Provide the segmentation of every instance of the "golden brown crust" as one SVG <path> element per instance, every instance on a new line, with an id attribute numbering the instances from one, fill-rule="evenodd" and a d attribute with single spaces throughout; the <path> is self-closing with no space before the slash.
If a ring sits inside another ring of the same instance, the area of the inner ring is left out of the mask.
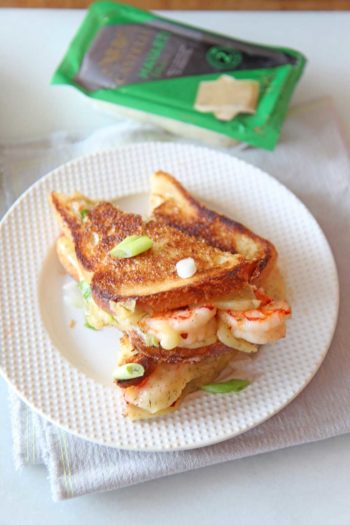
<path id="1" fill-rule="evenodd" d="M 130 331 L 128 335 L 131 342 L 136 351 L 151 358 L 156 361 L 164 362 L 173 364 L 186 362 L 191 363 L 197 362 L 210 357 L 221 355 L 227 352 L 233 352 L 233 349 L 225 345 L 218 341 L 218 342 L 205 346 L 197 348 L 191 348 L 177 347 L 170 350 L 166 350 L 161 347 L 152 347 L 146 346 L 142 338 L 135 331 Z"/>
<path id="2" fill-rule="evenodd" d="M 209 244 L 221 250 L 233 253 L 240 253 L 253 263 L 254 267 L 249 281 L 257 285 L 269 273 L 275 264 L 277 257 L 277 251 L 271 242 L 257 235 L 243 225 L 235 221 L 207 208 L 199 202 L 172 176 L 159 170 L 152 176 L 152 190 L 151 203 L 153 216 L 176 228 L 193 236 L 203 238 Z"/>
<path id="3" fill-rule="evenodd" d="M 64 233 L 72 239 L 78 261 L 83 270 L 90 273 L 93 297 L 102 308 L 109 310 L 109 301 L 115 302 L 135 299 L 139 306 L 150 312 L 160 312 L 193 304 L 203 303 L 215 297 L 232 292 L 244 285 L 248 281 L 253 266 L 241 256 L 223 252 L 208 244 L 202 239 L 197 239 L 159 221 L 143 222 L 139 215 L 125 213 L 107 202 L 96 203 L 78 194 L 69 197 L 52 192 L 51 202 L 62 226 Z M 124 259 L 116 259 L 109 255 L 110 250 L 128 235 L 148 235 L 153 241 L 153 248 L 135 257 Z M 191 256 L 196 260 L 197 273 L 189 279 L 181 279 L 176 273 L 176 264 L 179 260 Z M 85 208 L 89 210 L 83 220 L 80 211 Z"/>
<path id="4" fill-rule="evenodd" d="M 134 214 L 125 213 L 108 202 L 95 202 L 80 194 L 75 193 L 69 197 L 52 191 L 50 198 L 51 203 L 64 234 L 69 236 L 73 241 L 77 258 L 82 267 L 89 272 L 93 272 L 103 261 L 111 249 L 129 235 L 142 234 L 142 217 Z M 89 210 L 83 221 L 80 214 L 81 210 Z M 96 236 L 99 236 L 96 244 Z"/>
<path id="5" fill-rule="evenodd" d="M 177 279 L 173 281 L 169 279 L 163 280 L 164 290 L 156 291 L 157 285 L 161 278 L 157 279 L 150 269 L 147 277 L 155 277 L 146 281 L 146 287 L 142 279 L 142 275 L 135 275 L 136 283 L 140 278 L 140 286 L 136 290 L 131 273 L 130 280 L 130 287 L 128 291 L 128 269 L 124 266 L 120 273 L 113 268 L 102 269 L 94 274 L 91 285 L 94 300 L 103 309 L 110 310 L 110 301 L 117 303 L 121 301 L 134 300 L 141 309 L 149 313 L 160 313 L 190 305 L 203 304 L 213 299 L 235 291 L 243 286 L 247 282 L 250 272 L 250 265 L 241 260 L 236 267 L 229 269 L 209 269 L 192 279 L 190 284 L 185 284 Z"/>

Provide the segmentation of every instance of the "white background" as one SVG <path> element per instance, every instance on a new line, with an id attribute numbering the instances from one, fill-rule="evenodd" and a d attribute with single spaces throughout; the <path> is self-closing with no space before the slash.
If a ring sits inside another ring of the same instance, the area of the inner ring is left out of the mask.
<path id="1" fill-rule="evenodd" d="M 0 380 L 0 525 L 18 524 L 53 525 L 78 523 L 131 525 L 172 524 L 263 524 L 349 525 L 350 521 L 350 436 L 344 436 L 314 444 L 292 448 L 171 477 L 115 492 L 89 496 L 57 504 L 52 503 L 45 471 L 42 467 L 31 467 L 16 473 L 13 468 L 6 384 Z M 91 109 L 82 95 L 67 87 L 51 87 L 48 82 L 84 14 L 80 11 L 0 10 L 0 141 L 7 141 L 38 138 L 54 131 L 67 130 L 91 130 L 112 123 L 112 119 Z M 305 53 L 309 60 L 305 73 L 293 99 L 295 103 L 327 95 L 333 96 L 347 143 L 350 147 L 350 13 L 234 13 L 185 13 L 173 12 L 171 16 L 187 22 L 253 41 L 293 47 Z"/>

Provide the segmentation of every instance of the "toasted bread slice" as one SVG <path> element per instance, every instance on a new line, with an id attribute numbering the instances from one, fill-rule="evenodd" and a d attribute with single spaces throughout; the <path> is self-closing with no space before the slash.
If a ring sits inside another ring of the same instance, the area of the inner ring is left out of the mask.
<path id="1" fill-rule="evenodd" d="M 274 266 L 277 258 L 277 251 L 271 242 L 257 235 L 241 224 L 209 209 L 192 197 L 186 189 L 173 176 L 159 170 L 151 176 L 151 210 L 155 218 L 162 220 L 167 224 L 195 237 L 204 239 L 207 243 L 221 250 L 242 255 L 253 264 L 253 270 L 250 279 L 251 284 L 259 284 L 268 275 Z"/>
<path id="2" fill-rule="evenodd" d="M 73 242 L 76 256 L 85 278 L 90 282 L 94 299 L 103 309 L 110 310 L 110 303 L 124 302 L 131 299 L 136 301 L 137 305 L 146 311 L 161 312 L 190 305 L 205 303 L 212 298 L 231 293 L 246 284 L 249 279 L 252 267 L 242 255 L 224 252 L 210 245 L 202 239 L 198 239 L 166 224 L 162 221 L 151 220 L 144 223 L 140 215 L 125 213 L 108 202 L 94 202 L 79 194 L 68 196 L 56 193 L 51 193 L 51 202 L 62 228 L 63 234 Z M 153 240 L 153 248 L 135 257 L 123 259 L 113 258 L 108 252 L 129 235 L 146 235 Z M 192 256 L 196 261 L 197 271 L 194 276 L 188 279 L 181 279 L 176 272 L 176 264 L 179 260 Z"/>
<path id="3" fill-rule="evenodd" d="M 143 226 L 142 216 L 125 213 L 108 202 L 100 202 L 94 201 L 78 193 L 67 196 L 53 191 L 50 195 L 50 202 L 61 228 L 63 235 L 73 242 L 77 258 L 84 272 L 91 275 L 101 265 L 111 249 L 127 236 L 142 234 Z"/>
<path id="4" fill-rule="evenodd" d="M 203 343 L 203 346 L 195 348 L 189 348 L 178 346 L 170 350 L 163 349 L 161 346 L 155 347 L 146 345 L 142 337 L 140 337 L 136 331 L 131 330 L 128 334 L 130 341 L 135 349 L 143 355 L 151 358 L 156 361 L 172 364 L 177 363 L 195 363 L 200 361 L 209 357 L 218 356 L 231 351 L 233 349 L 225 345 L 218 340 L 214 343 L 208 344 Z"/>
<path id="5" fill-rule="evenodd" d="M 145 371 L 144 377 L 125 381 L 116 381 L 117 386 L 122 388 L 123 396 L 126 403 L 125 414 L 132 419 L 143 419 L 162 416 L 177 409 L 185 397 L 190 393 L 199 389 L 204 385 L 214 381 L 229 364 L 236 361 L 249 360 L 249 356 L 232 349 L 222 355 L 209 356 L 197 363 L 191 363 L 183 362 L 174 364 L 154 361 L 138 353 L 127 336 L 123 336 L 120 341 L 120 350 L 117 363 L 121 365 L 130 362 L 137 362 L 143 364 Z"/>

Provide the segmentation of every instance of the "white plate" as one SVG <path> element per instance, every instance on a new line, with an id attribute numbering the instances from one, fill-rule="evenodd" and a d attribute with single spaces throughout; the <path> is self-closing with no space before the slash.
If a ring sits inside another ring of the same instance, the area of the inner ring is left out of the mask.
<path id="1" fill-rule="evenodd" d="M 76 160 L 57 169 L 39 181 L 20 198 L 2 221 L 0 233 L 1 345 L 0 366 L 2 373 L 26 402 L 52 422 L 83 438 L 106 445 L 128 449 L 164 451 L 199 447 L 222 441 L 248 430 L 270 417 L 290 402 L 307 384 L 316 372 L 325 356 L 335 328 L 338 309 L 338 283 L 335 263 L 327 241 L 315 220 L 301 202 L 281 184 L 258 169 L 239 160 L 207 149 L 174 144 L 146 143 L 96 154 Z M 200 393 L 189 397 L 177 412 L 162 418 L 144 421 L 132 422 L 123 417 L 121 396 L 110 381 L 119 339 L 114 329 L 96 333 L 82 327 L 83 322 L 80 311 L 69 311 L 62 300 L 62 285 L 65 279 L 52 247 L 59 231 L 48 205 L 48 193 L 53 190 L 69 193 L 77 190 L 97 199 L 117 197 L 121 206 L 138 211 L 143 207 L 151 173 L 157 169 L 166 170 L 178 177 L 190 191 L 228 215 L 244 223 L 276 244 L 280 254 L 280 263 L 286 278 L 293 311 L 286 339 L 264 349 L 253 364 L 258 375 L 253 384 L 238 395 L 215 395 Z M 76 319 L 76 327 L 69 328 L 69 319 Z"/>

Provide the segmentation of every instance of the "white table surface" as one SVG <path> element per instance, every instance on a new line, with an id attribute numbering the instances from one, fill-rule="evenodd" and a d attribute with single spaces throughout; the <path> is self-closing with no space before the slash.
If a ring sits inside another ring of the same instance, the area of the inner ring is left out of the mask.
<path id="1" fill-rule="evenodd" d="M 249 458 L 159 480 L 115 492 L 88 496 L 78 499 L 56 504 L 51 499 L 45 469 L 31 466 L 18 473 L 14 471 L 11 453 L 11 441 L 6 384 L 0 379 L 0 525 L 17 524 L 54 525 L 82 523 L 86 525 L 99 524 L 137 525 L 190 523 L 195 524 L 237 523 L 246 525 L 265 524 L 348 525 L 350 521 L 350 435 Z M 0 13 L 0 141 L 32 139 L 60 130 L 91 130 L 112 123 L 112 119 L 91 109 L 81 95 L 70 88 L 49 86 L 49 80 L 83 16 L 83 11 L 25 10 L 2 9 Z M 293 99 L 295 103 L 326 95 L 333 95 L 347 143 L 350 147 L 350 66 L 348 54 L 350 47 L 350 13 L 298 13 L 172 12 L 174 18 L 251 40 L 294 47 L 304 52 L 309 59 L 309 64 Z"/>

